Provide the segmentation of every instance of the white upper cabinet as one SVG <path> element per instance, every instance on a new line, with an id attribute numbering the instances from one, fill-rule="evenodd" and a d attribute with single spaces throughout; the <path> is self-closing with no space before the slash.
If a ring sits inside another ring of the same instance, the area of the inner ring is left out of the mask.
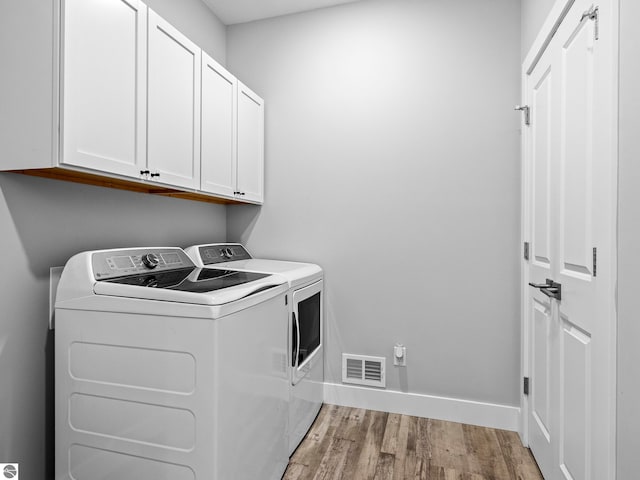
<path id="1" fill-rule="evenodd" d="M 161 183 L 196 189 L 200 187 L 200 99 L 201 49 L 151 10 L 148 11 L 148 74 L 147 167 L 152 178 Z"/>
<path id="2" fill-rule="evenodd" d="M 0 157 L 0 171 L 17 171 L 22 173 L 110 187 L 219 203 L 263 203 L 263 161 L 264 105 L 262 100 L 179 31 L 139 0 L 79 0 L 23 1 L 7 2 L 7 18 L 29 18 L 18 29 L 10 20 L 2 24 L 23 48 L 21 54 L 3 55 L 5 71 L 21 73 L 2 77 L 4 90 L 15 93 L 21 100 L 5 102 L 1 107 L 4 117 L 11 119 L 0 131 L 0 139 L 7 154 Z"/>
<path id="3" fill-rule="evenodd" d="M 233 197 L 236 191 L 236 142 L 237 136 L 236 123 L 237 119 L 236 110 L 237 79 L 224 68 L 203 52 L 202 57 L 202 87 L 201 112 L 201 190 L 207 192 Z"/>
<path id="4" fill-rule="evenodd" d="M 237 151 L 237 195 L 242 200 L 252 202 L 263 203 L 264 173 L 264 101 L 247 87 L 238 80 L 237 109 Z"/>
<path id="5" fill-rule="evenodd" d="M 63 4 L 62 47 L 62 152 L 60 163 L 128 176 L 138 176 L 144 167 L 146 159 L 146 107 L 145 100 L 147 7 L 136 0 L 66 0 Z"/>

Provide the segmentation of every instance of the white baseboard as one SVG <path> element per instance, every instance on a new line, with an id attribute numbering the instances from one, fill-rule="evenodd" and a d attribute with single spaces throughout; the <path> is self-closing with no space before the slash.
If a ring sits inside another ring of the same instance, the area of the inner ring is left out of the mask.
<path id="1" fill-rule="evenodd" d="M 408 415 L 462 423 L 512 431 L 518 431 L 520 410 L 518 407 L 427 395 L 339 384 L 325 383 L 324 388 L 324 399 L 325 403 Z"/>

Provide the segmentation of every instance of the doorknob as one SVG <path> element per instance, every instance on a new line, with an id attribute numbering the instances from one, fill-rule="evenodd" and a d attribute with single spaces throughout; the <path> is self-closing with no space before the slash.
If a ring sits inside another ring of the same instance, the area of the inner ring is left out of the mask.
<path id="1" fill-rule="evenodd" d="M 536 284 L 529 282 L 529 286 L 540 289 L 542 293 L 551 298 L 556 298 L 559 302 L 561 299 L 561 284 L 554 281 L 550 279 L 546 279 L 546 284 Z"/>

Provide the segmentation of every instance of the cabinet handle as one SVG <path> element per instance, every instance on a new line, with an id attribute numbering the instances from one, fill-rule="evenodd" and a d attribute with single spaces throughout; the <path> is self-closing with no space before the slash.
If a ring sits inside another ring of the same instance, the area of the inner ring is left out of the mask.
<path id="1" fill-rule="evenodd" d="M 153 178 L 154 177 L 159 177 L 160 175 L 160 173 L 152 173 L 149 175 Z"/>
<path id="2" fill-rule="evenodd" d="M 148 170 L 141 170 L 140 173 L 142 175 L 146 175 L 150 174 L 150 171 Z"/>

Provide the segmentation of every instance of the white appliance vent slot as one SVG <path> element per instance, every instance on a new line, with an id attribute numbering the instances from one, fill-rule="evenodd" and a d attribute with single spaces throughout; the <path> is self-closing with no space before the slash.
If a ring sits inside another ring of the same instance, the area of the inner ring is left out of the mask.
<path id="1" fill-rule="evenodd" d="M 342 360 L 342 382 L 369 386 L 382 387 L 386 387 L 385 370 L 385 357 L 377 357 L 348 354 L 343 353 Z"/>

